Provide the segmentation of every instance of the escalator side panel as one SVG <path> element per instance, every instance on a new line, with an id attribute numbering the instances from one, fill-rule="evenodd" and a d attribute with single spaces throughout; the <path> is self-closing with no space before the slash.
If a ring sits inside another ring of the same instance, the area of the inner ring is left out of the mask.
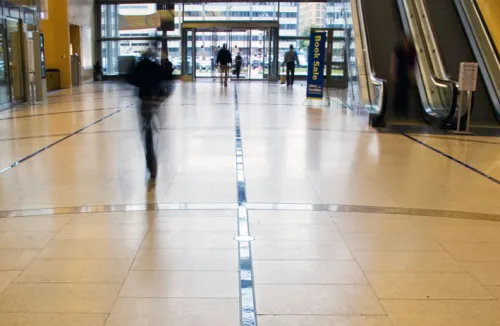
<path id="1" fill-rule="evenodd" d="M 387 81 L 387 92 L 388 90 L 386 121 L 391 122 L 394 118 L 394 114 L 395 110 L 393 106 L 395 89 L 390 72 L 390 60 L 395 47 L 403 30 L 396 0 L 362 0 L 363 8 L 364 13 L 371 58 L 376 76 Z M 409 113 L 409 121 L 423 122 L 422 110 L 422 106 L 416 86 L 410 90 Z"/>
<path id="2" fill-rule="evenodd" d="M 427 6 L 429 11 L 429 15 L 437 40 L 438 46 L 441 52 L 446 70 L 450 74 L 452 79 L 458 80 L 460 62 L 475 62 L 477 61 L 473 53 L 460 19 L 453 0 L 427 0 Z M 477 88 L 474 96 L 473 111 L 471 117 L 471 125 L 492 126 L 497 125 L 493 111 L 493 107 L 486 89 L 484 79 L 478 77 Z"/>

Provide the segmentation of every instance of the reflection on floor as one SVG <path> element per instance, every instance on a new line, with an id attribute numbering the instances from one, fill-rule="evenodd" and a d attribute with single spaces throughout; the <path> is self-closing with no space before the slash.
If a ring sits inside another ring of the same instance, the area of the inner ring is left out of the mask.
<path id="1" fill-rule="evenodd" d="M 343 326 L 500 325 L 500 184 L 400 134 L 380 134 L 368 127 L 365 117 L 340 106 L 340 99 L 333 96 L 331 107 L 307 107 L 304 87 L 287 88 L 281 85 L 258 83 L 231 83 L 227 89 L 214 82 L 176 84 L 176 93 L 166 101 L 157 120 L 160 169 L 155 186 L 148 182 L 136 110 L 137 102 L 133 88 L 118 84 L 92 84 L 54 94 L 47 104 L 0 112 L 0 229 L 0 326 L 102 326 L 211 325 L 215 326 L 252 325 L 246 320 L 240 320 L 241 306 L 240 269 L 242 255 L 234 238 L 238 234 L 237 167 L 235 148 L 235 108 L 239 108 L 243 146 L 243 158 L 252 250 L 253 273 L 249 276 L 255 287 L 255 301 L 259 326 Z M 414 138 L 497 180 L 500 176 L 499 138 L 412 134 Z"/>

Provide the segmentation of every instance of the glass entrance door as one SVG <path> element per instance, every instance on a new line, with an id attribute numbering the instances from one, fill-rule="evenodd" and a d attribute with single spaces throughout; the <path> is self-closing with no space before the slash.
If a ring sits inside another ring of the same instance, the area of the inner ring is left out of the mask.
<path id="1" fill-rule="evenodd" d="M 264 22 L 252 23 L 256 26 L 246 26 L 251 23 L 238 22 L 223 23 L 189 22 L 182 26 L 182 66 L 182 78 L 186 80 L 193 80 L 197 78 L 218 78 L 219 71 L 216 66 L 217 53 L 225 43 L 234 60 L 238 53 L 242 56 L 242 64 L 240 72 L 240 79 L 259 79 L 278 80 L 278 25 L 274 22 Z M 236 78 L 234 65 L 230 72 L 230 78 Z"/>
<path id="2" fill-rule="evenodd" d="M 232 50 L 233 64 L 235 63 L 235 59 L 238 54 L 242 57 L 242 62 L 240 72 L 240 79 L 249 79 L 250 65 L 249 66 L 250 50 L 250 44 L 251 30 L 243 29 L 235 29 L 231 31 L 231 40 Z M 234 66 L 231 73 L 231 77 L 234 79 L 236 75 L 232 73 L 236 71 Z"/>
<path id="3" fill-rule="evenodd" d="M 6 27 L 3 21 L 0 24 L 0 106 L 11 102 L 10 95 L 10 88 L 8 72 L 7 65 L 8 64 L 7 59 L 7 54 L 8 48 L 6 40 Z"/>
<path id="4" fill-rule="evenodd" d="M 14 102 L 24 102 L 24 93 L 23 70 L 23 58 L 21 40 L 21 31 L 19 21 L 7 20 L 7 32 L 8 52 L 10 71 L 10 81 L 12 100 Z"/>

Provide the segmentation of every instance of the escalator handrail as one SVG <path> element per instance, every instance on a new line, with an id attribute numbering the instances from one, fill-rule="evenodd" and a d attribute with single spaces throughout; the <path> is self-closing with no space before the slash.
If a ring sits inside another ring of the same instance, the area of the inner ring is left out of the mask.
<path id="1" fill-rule="evenodd" d="M 449 87 L 452 91 L 452 100 L 450 109 L 448 115 L 444 119 L 444 123 L 449 123 L 454 117 L 457 110 L 458 98 L 459 94 L 458 89 L 458 82 L 452 79 L 449 74 L 445 69 L 444 61 L 436 41 L 436 34 L 430 19 L 429 10 L 426 1 L 420 0 L 413 0 L 416 1 L 420 1 L 420 3 L 425 12 L 424 12 L 430 31 L 429 29 L 432 44 L 434 48 L 434 54 L 437 58 L 439 66 L 439 69 L 446 78 L 441 78 L 435 75 L 435 72 L 437 68 L 433 66 L 434 73 L 431 74 L 431 79 L 436 86 L 445 87 Z M 427 40 L 423 39 L 425 43 L 428 44 Z M 430 60 L 430 61 L 432 65 L 432 60 Z"/>
<path id="2" fill-rule="evenodd" d="M 370 73 L 370 78 L 373 84 L 378 86 L 380 90 L 380 94 L 382 94 L 382 96 L 378 96 L 378 101 L 377 105 L 380 109 L 381 111 L 381 115 L 382 115 L 386 112 L 382 112 L 385 101 L 384 95 L 386 87 L 386 80 L 379 78 L 373 73 L 371 75 Z"/>
<path id="3" fill-rule="evenodd" d="M 371 107 L 375 106 L 378 110 L 378 112 L 373 112 L 373 110 L 369 110 L 371 115 L 372 113 L 378 121 L 383 121 L 386 113 L 387 94 L 387 90 L 386 86 L 387 80 L 377 77 L 375 71 L 374 67 L 373 60 L 370 54 L 370 46 L 368 40 L 368 32 L 366 28 L 364 11 L 362 1 L 360 0 L 356 0 L 357 6 L 357 11 L 360 28 L 360 34 L 362 39 L 363 49 L 363 58 L 365 69 L 365 74 L 370 77 L 369 83 L 370 82 L 375 85 L 379 88 L 379 94 L 377 97 L 377 101 L 376 106 L 372 98 L 372 92 L 368 91 Z"/>
<path id="4" fill-rule="evenodd" d="M 430 122 L 430 117 L 437 119 L 443 124 L 447 124 L 453 118 L 455 114 L 458 95 L 458 88 L 455 81 L 451 80 L 450 78 L 446 79 L 440 78 L 435 75 L 435 73 L 431 73 L 430 76 L 433 84 L 438 87 L 445 87 L 450 89 L 452 93 L 452 98 L 447 116 L 442 116 L 435 111 L 431 105 L 428 98 L 426 105 L 422 103 L 424 113 L 425 111 L 424 118 L 427 122 Z M 407 4 L 414 6 L 410 9 L 414 11 L 413 13 L 417 18 L 416 23 L 423 43 L 425 55 L 431 66 L 431 70 L 435 70 L 428 50 L 429 48 L 422 25 L 422 17 L 418 13 L 414 0 L 398 0 L 398 5 L 400 9 L 400 16 L 403 23 L 403 28 L 406 24 L 408 27 L 408 32 L 410 32 L 410 20 L 408 17 L 411 13 L 407 11 Z M 421 79 L 423 87 L 425 88 L 423 81 L 424 77 L 421 71 L 416 77 Z M 431 27 L 430 32 L 435 45 L 435 34 Z M 429 17 L 428 12 L 426 12 L 425 17 L 428 21 Z M 441 104 L 445 107 L 443 100 L 440 96 Z M 441 60 L 441 57 L 437 58 Z"/>
<path id="5" fill-rule="evenodd" d="M 458 14 L 463 26 L 470 45 L 477 62 L 492 104 L 493 104 L 495 118 L 500 124 L 500 76 L 500 67 L 500 59 L 497 51 L 490 37 L 490 35 L 475 1 L 467 0 L 472 7 L 473 13 L 471 13 L 462 0 L 453 0 L 457 9 Z M 485 36 L 482 43 L 486 42 L 487 51 L 491 52 L 491 60 L 496 61 L 491 64 L 488 64 L 485 59 L 486 54 L 484 52 L 483 48 L 479 45 L 479 41 L 483 39 L 481 36 Z M 474 14 L 478 19 L 479 28 L 482 29 L 478 32 L 474 27 L 475 25 L 471 20 Z M 496 77 L 494 73 L 493 69 L 496 69 Z M 496 80 L 499 80 L 498 84 L 496 84 Z"/>

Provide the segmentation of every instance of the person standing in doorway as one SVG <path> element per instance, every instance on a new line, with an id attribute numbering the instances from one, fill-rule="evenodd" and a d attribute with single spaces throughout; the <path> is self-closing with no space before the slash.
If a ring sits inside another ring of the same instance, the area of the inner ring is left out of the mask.
<path id="1" fill-rule="evenodd" d="M 232 57 L 231 54 L 227 48 L 226 43 L 225 45 L 224 43 L 222 48 L 218 53 L 216 63 L 220 65 L 221 77 L 221 85 L 223 82 L 224 86 L 227 86 L 228 77 L 229 69 L 229 65 L 232 61 Z"/>
<path id="2" fill-rule="evenodd" d="M 219 46 L 214 50 L 213 55 L 211 58 L 211 72 L 213 80 L 214 82 L 216 78 L 215 69 L 216 71 L 216 61 L 218 54 L 220 50 L 220 46 Z"/>
<path id="3" fill-rule="evenodd" d="M 286 66 L 286 74 L 287 86 L 292 86 L 294 82 L 295 66 L 296 62 L 298 67 L 299 65 L 298 56 L 295 50 L 294 49 L 293 45 L 290 45 L 290 49 L 285 54 L 284 59 L 284 63 Z"/>
<path id="4" fill-rule="evenodd" d="M 403 34 L 400 41 L 395 48 L 391 60 L 391 73 L 395 84 L 394 111 L 396 116 L 407 116 L 408 114 L 409 94 L 411 86 L 411 80 L 414 75 L 414 71 L 416 63 L 416 51 L 414 43 L 409 36 Z"/>
<path id="5" fill-rule="evenodd" d="M 240 52 L 238 52 L 235 58 L 235 73 L 237 77 L 238 80 L 240 77 L 241 68 L 242 64 L 242 58 L 240 54 Z"/>

